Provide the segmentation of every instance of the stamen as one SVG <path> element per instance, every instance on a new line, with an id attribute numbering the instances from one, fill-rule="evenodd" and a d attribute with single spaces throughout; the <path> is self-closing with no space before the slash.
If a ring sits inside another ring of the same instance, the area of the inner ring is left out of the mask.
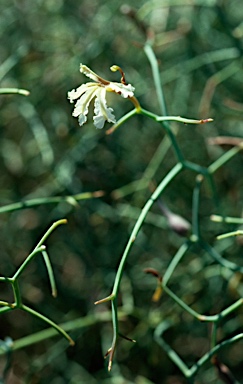
<path id="1" fill-rule="evenodd" d="M 118 65 L 114 65 L 110 67 L 110 69 L 112 72 L 116 72 L 118 70 L 121 74 L 122 75 L 121 79 L 121 83 L 125 85 L 127 85 L 125 79 L 125 74 L 121 68 L 122 67 L 116 66 Z"/>

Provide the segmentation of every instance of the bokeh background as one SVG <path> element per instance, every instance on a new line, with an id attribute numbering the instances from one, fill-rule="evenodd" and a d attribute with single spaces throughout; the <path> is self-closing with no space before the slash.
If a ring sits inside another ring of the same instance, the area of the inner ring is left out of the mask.
<path id="1" fill-rule="evenodd" d="M 30 95 L 0 95 L 0 206 L 40 197 L 63 196 L 102 190 L 105 196 L 81 201 L 75 206 L 64 202 L 0 213 L 1 276 L 12 276 L 52 222 L 67 217 L 68 224 L 57 229 L 47 241 L 58 287 L 58 297 L 53 300 L 43 260 L 39 256 L 28 266 L 20 280 L 21 292 L 25 303 L 59 323 L 80 319 L 84 321 L 69 333 L 77 343 L 73 348 L 58 335 L 13 352 L 6 382 L 15 384 L 22 383 L 156 384 L 179 384 L 187 382 L 153 338 L 154 328 L 164 319 L 171 319 L 175 325 L 166 333 L 166 339 L 188 364 L 192 364 L 209 349 L 210 326 L 196 322 L 164 294 L 157 304 L 150 301 L 157 284 L 152 277 L 143 273 L 144 268 L 153 267 L 164 273 L 172 257 L 184 240 L 169 228 L 157 205 L 152 208 L 128 259 L 121 287 L 121 328 L 123 333 L 138 341 L 134 344 L 121 339 L 116 352 L 113 370 L 109 373 L 103 356 L 110 346 L 112 335 L 109 305 L 94 306 L 93 302 L 110 294 L 118 263 L 134 224 L 154 185 L 158 184 L 176 162 L 173 151 L 166 141 L 163 127 L 142 116 L 135 116 L 110 136 L 94 128 L 91 117 L 86 125 L 80 128 L 77 120 L 71 116 L 73 107 L 67 100 L 67 92 L 87 80 L 79 71 L 80 63 L 86 64 L 102 76 L 119 82 L 119 74 L 110 72 L 109 67 L 115 63 L 124 69 L 127 81 L 136 87 L 136 97 L 146 109 L 160 113 L 149 63 L 143 50 L 145 38 L 141 25 L 154 32 L 154 49 L 159 62 L 163 87 L 169 115 L 201 118 L 214 117 L 214 122 L 208 125 L 192 126 L 173 124 L 180 147 L 187 159 L 206 167 L 232 146 L 211 144 L 208 140 L 218 136 L 243 137 L 242 65 L 243 11 L 241 0 L 223 1 L 207 0 L 162 0 L 131 2 L 128 7 L 123 1 L 73 0 L 0 0 L 0 87 L 28 88 Z M 188 254 L 175 271 L 172 286 L 183 299 L 200 313 L 215 314 L 239 298 L 243 290 L 241 275 L 227 273 L 209 258 L 204 258 L 196 252 Z M 216 211 L 208 185 L 203 186 L 200 204 L 200 225 L 205 238 L 213 245 L 217 234 L 238 227 L 211 223 L 210 214 L 217 213 L 240 217 L 242 212 L 242 155 L 239 154 L 217 172 L 215 178 L 222 211 Z M 191 222 L 192 208 L 192 195 L 196 174 L 188 171 L 175 179 L 164 194 L 164 200 L 171 209 Z M 47 325 L 20 310 L 1 315 L 0 338 L 10 337 L 16 340 L 43 330 Z M 242 341 L 220 353 L 222 359 L 242 383 Z M 221 328 L 220 340 L 242 331 L 243 311 L 238 309 Z M 242 244 L 230 238 L 221 248 L 225 257 L 242 265 Z M 210 363 L 198 374 L 197 383 L 220 383 L 215 368 Z M 113 95 L 109 101 L 118 119 L 132 108 L 130 102 Z M 149 183 L 139 183 L 157 150 L 160 154 Z M 12 300 L 12 294 L 7 284 L 1 282 L 1 300 Z M 6 361 L 3 354 L 0 365 L 3 372 Z"/>

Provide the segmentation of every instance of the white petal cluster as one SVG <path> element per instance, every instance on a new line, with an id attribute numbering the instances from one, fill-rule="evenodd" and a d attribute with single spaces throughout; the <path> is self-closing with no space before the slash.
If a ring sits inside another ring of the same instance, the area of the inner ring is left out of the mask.
<path id="1" fill-rule="evenodd" d="M 85 75 L 96 82 L 90 82 L 83 84 L 75 90 L 68 92 L 68 98 L 72 104 L 75 100 L 76 102 L 73 113 L 73 117 L 78 117 L 79 125 L 82 126 L 87 120 L 87 116 L 89 109 L 90 102 L 94 99 L 94 116 L 93 118 L 95 127 L 100 129 L 104 127 L 105 122 L 116 123 L 115 117 L 113 113 L 113 109 L 107 106 L 106 97 L 106 92 L 114 92 L 120 95 L 124 98 L 130 98 L 134 96 L 134 88 L 130 84 L 126 85 L 121 83 L 110 82 L 100 77 L 87 67 L 87 66 L 80 64 L 80 72 L 85 74 Z"/>

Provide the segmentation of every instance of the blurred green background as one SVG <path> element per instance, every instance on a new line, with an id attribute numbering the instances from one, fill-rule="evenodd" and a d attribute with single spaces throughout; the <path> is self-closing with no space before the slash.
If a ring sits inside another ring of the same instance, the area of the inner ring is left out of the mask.
<path id="1" fill-rule="evenodd" d="M 142 116 L 135 116 L 110 136 L 94 128 L 90 115 L 87 124 L 80 128 L 77 119 L 72 117 L 73 106 L 67 101 L 67 92 L 88 80 L 79 71 L 79 63 L 85 64 L 105 78 L 119 82 L 119 74 L 110 72 L 110 65 L 117 64 L 126 72 L 126 81 L 135 86 L 137 98 L 146 109 L 159 114 L 159 109 L 150 67 L 143 50 L 145 37 L 123 1 L 73 0 L 0 0 L 0 87 L 16 87 L 28 89 L 31 96 L 0 95 L 0 198 L 1 206 L 37 197 L 62 196 L 103 190 L 104 197 L 80 201 L 75 207 L 65 202 L 0 213 L 1 276 L 11 276 L 53 221 L 67 217 L 68 224 L 57 229 L 47 241 L 58 287 L 58 298 L 51 298 L 47 274 L 40 255 L 29 265 L 20 281 L 24 302 L 59 323 L 87 317 L 87 325 L 69 332 L 77 344 L 72 348 L 59 335 L 16 351 L 12 354 L 7 383 L 90 383 L 180 384 L 187 382 L 153 338 L 154 327 L 164 319 L 171 319 L 175 325 L 166 334 L 166 339 L 188 364 L 192 364 L 209 349 L 210 326 L 196 322 L 164 294 L 158 303 L 150 302 L 156 286 L 154 279 L 142 272 L 145 267 L 153 267 L 164 273 L 172 257 L 184 240 L 170 230 L 156 205 L 152 208 L 129 257 L 121 287 L 122 332 L 138 342 L 133 344 L 120 339 L 112 372 L 107 374 L 107 362 L 102 358 L 111 344 L 112 330 L 108 305 L 94 306 L 93 302 L 110 294 L 119 260 L 135 221 L 151 193 L 149 185 L 143 188 L 137 183 L 143 176 L 155 153 L 159 153 L 150 181 L 157 185 L 176 162 L 173 151 L 167 143 L 161 126 Z M 214 118 L 214 122 L 207 125 L 191 126 L 173 124 L 180 147 L 187 159 L 207 167 L 231 146 L 219 146 L 208 143 L 209 138 L 220 136 L 243 137 L 242 67 L 243 9 L 240 0 L 226 1 L 206 0 L 148 1 L 130 2 L 140 21 L 155 33 L 154 49 L 157 56 L 169 115 L 178 115 L 190 118 Z M 204 257 L 196 251 L 187 255 L 173 274 L 172 289 L 200 313 L 215 314 L 236 300 L 243 292 L 241 276 L 225 272 L 208 257 Z M 216 212 L 207 183 L 203 188 L 200 206 L 200 225 L 205 238 L 213 245 L 215 236 L 237 227 L 212 223 L 209 218 L 213 212 L 241 217 L 242 207 L 242 156 L 240 153 L 216 173 L 215 177 L 222 210 Z M 196 174 L 187 171 L 177 177 L 165 191 L 164 200 L 171 209 L 191 222 L 193 189 Z M 14 341 L 42 330 L 46 324 L 21 311 L 11 312 L 1 315 L 0 339 L 10 336 Z M 242 382 L 242 341 L 221 353 L 221 358 Z M 228 259 L 242 265 L 242 244 L 230 239 L 217 247 Z M 220 339 L 239 333 L 242 328 L 243 313 L 240 309 L 222 328 Z M 115 95 L 108 102 L 114 109 L 117 119 L 133 108 L 131 103 Z M 198 375 L 198 384 L 219 383 L 215 370 L 209 363 Z M 12 300 L 11 292 L 6 284 L 1 283 L 1 300 Z M 5 357 L 1 356 L 0 368 L 5 366 Z"/>

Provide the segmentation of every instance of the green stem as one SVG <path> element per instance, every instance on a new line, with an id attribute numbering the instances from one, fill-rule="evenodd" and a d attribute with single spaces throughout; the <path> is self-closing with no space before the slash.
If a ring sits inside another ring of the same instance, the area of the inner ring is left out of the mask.
<path id="1" fill-rule="evenodd" d="M 108 135 L 112 133 L 120 126 L 125 122 L 130 119 L 130 118 L 140 112 L 139 111 L 136 107 L 135 109 L 134 109 L 126 114 L 116 122 L 116 124 L 111 127 L 111 128 L 106 131 L 106 135 L 107 133 Z"/>
<path id="2" fill-rule="evenodd" d="M 220 222 L 232 224 L 243 224 L 243 218 L 231 217 L 226 217 L 218 215 L 211 215 L 210 219 L 214 222 Z"/>
<path id="3" fill-rule="evenodd" d="M 76 205 L 79 200 L 90 199 L 90 198 L 99 197 L 103 194 L 100 190 L 96 192 L 89 192 L 66 196 L 57 196 L 51 197 L 37 198 L 19 202 L 6 205 L 2 207 L 0 207 L 0 213 L 9 212 L 21 209 L 47 204 L 56 204 L 62 202 L 66 202 L 73 205 Z"/>
<path id="4" fill-rule="evenodd" d="M 4 306 L 6 307 L 0 307 L 0 314 L 6 313 L 7 312 L 11 310 L 13 310 L 13 308 L 9 306 Z"/>
<path id="5" fill-rule="evenodd" d="M 154 335 L 155 340 L 165 351 L 169 357 L 174 363 L 181 371 L 184 375 L 187 378 L 190 372 L 189 368 L 187 366 L 175 351 L 171 348 L 169 344 L 166 343 L 162 336 L 163 334 L 171 325 L 169 322 L 164 322 L 160 324 L 159 324 L 155 330 Z"/>
<path id="6" fill-rule="evenodd" d="M 190 161 L 185 160 L 184 163 L 185 168 L 195 172 L 206 176 L 208 175 L 208 171 L 207 168 L 204 167 Z"/>
<path id="7" fill-rule="evenodd" d="M 196 178 L 196 184 L 193 191 L 192 214 L 192 229 L 193 235 L 195 238 L 195 240 L 199 239 L 200 234 L 199 221 L 199 208 L 200 192 L 203 179 L 202 175 L 198 175 Z"/>
<path id="8" fill-rule="evenodd" d="M 30 253 L 21 265 L 13 276 L 12 278 L 14 282 L 17 279 L 24 270 L 26 267 L 35 256 L 37 254 L 44 251 L 45 249 L 45 245 L 44 247 L 43 245 L 39 247 L 34 249 L 32 253 Z"/>
<path id="9" fill-rule="evenodd" d="M 221 240 L 229 237 L 236 236 L 241 236 L 243 235 L 243 231 L 241 230 L 238 230 L 234 231 L 226 233 L 219 235 L 217 237 L 216 236 L 217 240 Z"/>
<path id="10" fill-rule="evenodd" d="M 85 328 L 90 327 L 98 323 L 109 322 L 110 320 L 110 311 L 103 311 L 105 312 L 100 312 L 96 314 L 88 315 L 84 317 L 73 320 L 61 324 L 59 326 L 67 332 L 81 329 Z M 14 341 L 12 349 L 15 350 L 21 349 L 48 339 L 55 337 L 57 334 L 56 330 L 51 327 L 41 331 L 31 334 L 20 339 Z M 118 311 L 118 319 L 122 320 L 126 319 L 130 312 Z M 0 356 L 4 354 L 5 350 L 0 347 Z M 1 313 L 1 307 L 0 310 Z"/>
<path id="11" fill-rule="evenodd" d="M 137 236 L 142 225 L 145 219 L 147 214 L 152 206 L 156 200 L 164 190 L 172 179 L 183 169 L 183 165 L 181 163 L 177 163 L 170 171 L 160 183 L 143 208 L 137 221 L 133 229 L 126 247 L 121 259 L 115 279 L 112 293 L 115 297 L 118 291 L 124 268 L 127 257 Z"/>
<path id="12" fill-rule="evenodd" d="M 184 156 L 183 156 L 176 140 L 175 136 L 170 127 L 166 122 L 167 121 L 159 120 L 162 119 L 162 118 L 142 108 L 141 107 L 140 113 L 160 123 L 164 128 L 167 134 L 168 135 L 179 162 L 184 162 Z M 164 119 L 166 120 L 166 116 Z"/>
<path id="13" fill-rule="evenodd" d="M 11 280 L 9 279 L 10 283 L 11 282 L 14 294 L 15 304 L 14 302 L 14 307 L 16 308 L 20 308 L 22 304 L 22 301 L 20 291 L 19 285 L 17 279 L 12 278 Z"/>
<path id="14" fill-rule="evenodd" d="M 144 47 L 144 51 L 150 63 L 152 71 L 153 78 L 157 95 L 158 100 L 160 109 L 162 115 L 167 115 L 167 111 L 162 87 L 161 85 L 159 68 L 158 63 L 158 61 L 155 55 L 152 47 L 150 43 L 148 42 L 147 42 Z"/>
<path id="15" fill-rule="evenodd" d="M 242 339 L 243 339 L 243 333 L 241 333 L 239 334 L 218 344 L 207 353 L 201 358 L 191 367 L 190 372 L 190 376 L 195 376 L 195 375 L 202 366 L 211 359 L 211 357 L 217 353 L 220 350 L 231 345 L 232 344 Z"/>
<path id="16" fill-rule="evenodd" d="M 4 307 L 8 307 L 12 309 L 14 308 L 14 305 L 12 304 L 1 300 L 0 302 L 0 306 Z"/>
<path id="17" fill-rule="evenodd" d="M 202 248 L 219 264 L 228 269 L 235 272 L 239 270 L 242 274 L 243 272 L 243 267 L 240 266 L 223 258 L 216 250 L 207 243 L 201 239 L 200 239 L 199 243 Z"/>
<path id="18" fill-rule="evenodd" d="M 218 169 L 232 158 L 242 150 L 242 147 L 240 146 L 235 146 L 225 153 L 208 167 L 208 172 L 211 174 L 215 173 Z"/>
<path id="19" fill-rule="evenodd" d="M 112 308 L 112 315 L 113 333 L 113 338 L 111 348 L 109 355 L 109 358 L 108 371 L 111 371 L 113 359 L 117 343 L 117 341 L 119 334 L 118 314 L 117 305 L 117 299 L 116 297 L 112 300 L 111 304 Z"/>
<path id="20" fill-rule="evenodd" d="M 50 283 L 51 287 L 52 296 L 55 297 L 57 296 L 57 290 L 54 275 L 51 263 L 48 255 L 46 251 L 44 249 L 42 252 L 43 258 L 45 262 L 47 270 Z"/>
<path id="21" fill-rule="evenodd" d="M 21 307 L 21 309 L 42 320 L 52 326 L 52 327 L 69 341 L 70 345 L 74 345 L 74 342 L 68 334 L 59 326 L 51 320 L 38 312 L 35 311 L 29 307 L 26 307 L 28 306 L 22 304 Z"/>
<path id="22" fill-rule="evenodd" d="M 183 243 L 175 255 L 167 268 L 165 273 L 163 277 L 163 285 L 166 285 L 175 269 L 178 264 L 187 251 L 190 245 L 190 243 L 188 242 Z"/>
<path id="23" fill-rule="evenodd" d="M 26 96 L 27 96 L 31 93 L 28 90 L 15 88 L 0 88 L 0 94 L 20 94 Z"/>
<path id="24" fill-rule="evenodd" d="M 243 303 L 243 299 L 241 298 L 227 308 L 223 310 L 218 314 L 209 316 L 203 315 L 198 313 L 191 308 L 184 302 L 163 283 L 162 282 L 162 287 L 164 290 L 178 305 L 189 313 L 198 320 L 200 321 L 207 322 L 213 322 L 211 323 L 217 322 L 217 323 L 234 311 L 238 309 Z"/>
<path id="25" fill-rule="evenodd" d="M 236 310 L 241 306 L 242 306 L 243 302 L 243 299 L 241 298 L 239 299 L 234 303 L 222 311 L 221 311 L 220 315 L 220 319 L 221 319 L 227 316 L 231 313 Z"/>
<path id="26" fill-rule="evenodd" d="M 67 220 L 66 219 L 63 219 L 59 220 L 53 223 L 51 226 L 46 232 L 38 243 L 35 248 L 36 249 L 42 246 L 45 241 L 50 235 L 59 225 L 66 224 L 67 222 Z"/>
<path id="27" fill-rule="evenodd" d="M 199 314 L 199 313 L 194 310 L 190 307 L 184 302 L 174 293 L 165 285 L 162 282 L 162 287 L 165 292 L 183 309 L 194 317 L 198 320 L 205 322 L 214 322 L 218 320 L 218 315 L 207 316 Z"/>

